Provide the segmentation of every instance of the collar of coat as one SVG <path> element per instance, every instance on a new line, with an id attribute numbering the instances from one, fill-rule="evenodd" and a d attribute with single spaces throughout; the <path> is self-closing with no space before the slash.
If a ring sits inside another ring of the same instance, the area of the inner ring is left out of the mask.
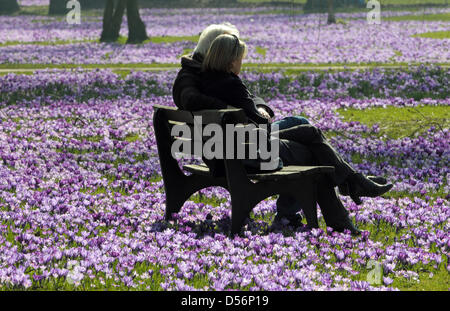
<path id="1" fill-rule="evenodd" d="M 201 70 L 202 63 L 204 58 L 203 57 L 203 56 L 197 53 L 192 54 L 194 55 L 184 56 L 181 59 L 181 64 L 183 68 L 188 68 L 196 70 Z"/>

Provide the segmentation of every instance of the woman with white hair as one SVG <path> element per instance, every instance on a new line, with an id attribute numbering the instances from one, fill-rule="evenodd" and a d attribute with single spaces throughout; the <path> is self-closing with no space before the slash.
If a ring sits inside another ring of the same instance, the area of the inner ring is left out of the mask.
<path id="1" fill-rule="evenodd" d="M 216 24 L 208 26 L 201 34 L 199 41 L 191 56 L 183 56 L 181 60 L 182 69 L 179 72 L 174 83 L 173 90 L 173 98 L 176 105 L 179 109 L 194 111 L 204 109 L 223 109 L 230 105 L 236 106 L 237 102 L 228 103 L 218 98 L 204 94 L 200 90 L 200 77 L 204 59 L 213 41 L 219 36 L 225 34 L 229 34 L 236 38 L 239 38 L 239 32 L 235 26 L 228 23 Z M 284 218 L 288 220 L 291 225 L 296 226 L 301 224 L 301 218 L 297 213 L 301 208 L 300 203 L 295 201 L 295 199 L 287 196 L 280 196 L 277 201 L 277 220 Z M 300 144 L 290 141 L 285 156 L 286 164 L 291 162 L 304 163 L 311 161 L 311 154 L 307 148 Z M 275 115 L 272 110 L 264 101 L 248 92 L 248 101 L 254 104 L 253 117 L 262 122 L 266 122 Z M 277 123 L 279 130 L 302 124 L 310 124 L 305 118 L 299 117 L 287 117 Z M 209 160 L 204 158 L 203 160 L 209 168 L 212 175 L 219 176 L 224 174 L 223 161 Z M 386 183 L 385 179 L 379 178 L 377 182 Z M 248 107 L 252 110 L 252 105 Z"/>
<path id="2" fill-rule="evenodd" d="M 203 30 L 201 34 L 197 45 L 194 50 L 194 54 L 199 54 L 204 57 L 207 53 L 212 43 L 219 35 L 225 34 L 236 35 L 237 37 L 241 36 L 238 30 L 233 24 L 226 22 L 221 24 L 214 24 L 210 25 Z"/>
<path id="3" fill-rule="evenodd" d="M 316 165 L 333 166 L 336 172 L 321 178 L 318 184 L 318 202 L 327 225 L 338 231 L 349 230 L 354 234 L 361 233 L 352 223 L 345 208 L 335 192 L 335 186 L 347 187 L 351 198 L 358 204 L 361 204 L 360 197 L 364 196 L 373 197 L 380 196 L 392 188 L 392 184 L 381 185 L 358 172 L 345 161 L 326 139 L 321 130 L 311 124 L 305 124 L 278 131 L 279 143 L 279 155 L 285 165 Z M 213 41 L 203 61 L 201 77 L 201 90 L 205 95 L 217 98 L 229 105 L 243 109 L 249 119 L 258 124 L 266 124 L 271 122 L 259 113 L 253 96 L 239 77 L 243 59 L 247 52 L 247 47 L 236 35 L 222 34 Z"/>
<path id="4" fill-rule="evenodd" d="M 221 101 L 214 98 L 203 95 L 199 90 L 199 79 L 203 60 L 211 44 L 216 37 L 223 34 L 233 34 L 239 36 L 239 32 L 235 26 L 229 23 L 225 23 L 221 24 L 214 24 L 207 27 L 201 34 L 197 45 L 192 55 L 188 56 L 183 56 L 181 59 L 181 68 L 175 80 L 172 93 L 175 104 L 179 109 L 195 111 L 195 110 L 207 109 L 223 109 L 227 107 L 227 105 Z"/>
<path id="5" fill-rule="evenodd" d="M 219 35 L 226 34 L 232 35 L 239 37 L 239 31 L 235 26 L 227 22 L 220 24 L 214 24 L 210 25 L 203 30 L 201 34 L 197 45 L 194 50 L 192 55 L 181 57 L 181 64 L 182 68 L 178 73 L 173 86 L 173 98 L 176 106 L 180 109 L 194 111 L 204 109 L 223 109 L 228 106 L 221 101 L 204 95 L 199 90 L 199 79 L 201 68 L 204 58 L 208 51 L 212 43 Z M 255 97 L 259 113 L 269 118 L 274 117 L 274 112 L 262 99 Z M 301 117 L 294 117 L 292 118 L 287 118 L 281 121 L 280 127 L 285 127 L 302 123 L 308 123 L 307 120 Z"/>
<path id="6" fill-rule="evenodd" d="M 239 37 L 239 31 L 235 26 L 229 23 L 223 23 L 210 25 L 203 30 L 201 34 L 197 45 L 192 55 L 181 57 L 181 64 L 182 67 L 175 80 L 173 87 L 173 98 L 176 106 L 180 109 L 192 111 L 207 109 L 222 109 L 227 108 L 227 104 L 219 99 L 205 95 L 199 90 L 200 84 L 200 76 L 203 61 L 212 43 L 219 35 L 228 34 Z M 299 203 L 293 198 L 285 196 L 281 196 L 277 201 L 278 217 L 285 216 L 291 225 L 296 226 L 301 223 L 301 219 L 296 213 L 300 208 Z M 256 113 L 262 115 L 260 121 L 267 120 L 273 117 L 274 113 L 270 107 L 266 105 L 262 99 L 254 96 L 251 100 L 256 103 L 257 109 Z M 209 168 L 212 175 L 217 176 L 224 175 L 224 170 L 223 161 L 209 160 L 205 158 L 203 160 Z M 287 117 L 277 123 L 280 129 L 289 127 L 295 125 L 308 123 L 307 119 L 300 117 Z M 297 154 L 302 154 L 303 149 L 300 146 L 296 151 Z"/>

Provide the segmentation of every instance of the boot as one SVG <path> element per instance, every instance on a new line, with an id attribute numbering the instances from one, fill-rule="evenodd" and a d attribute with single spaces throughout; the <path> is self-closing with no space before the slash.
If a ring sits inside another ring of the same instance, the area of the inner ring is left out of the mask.
<path id="1" fill-rule="evenodd" d="M 283 218 L 284 218 L 288 221 L 287 225 L 296 228 L 300 227 L 303 225 L 302 220 L 303 219 L 301 215 L 297 213 L 298 214 L 281 216 L 278 214 L 275 216 L 274 223 L 281 223 Z"/>
<path id="2" fill-rule="evenodd" d="M 332 227 L 334 231 L 338 232 L 342 232 L 347 229 L 348 230 L 351 232 L 351 235 L 356 236 L 360 235 L 361 233 L 361 232 L 352 222 L 348 217 L 344 222 L 344 223 L 339 225 L 331 226 L 329 227 Z"/>
<path id="3" fill-rule="evenodd" d="M 367 176 L 367 178 L 378 184 L 383 185 L 387 184 L 387 179 L 381 176 Z M 345 196 L 349 196 L 349 188 L 348 183 L 343 183 L 338 186 L 339 192 L 340 194 Z"/>
<path id="4" fill-rule="evenodd" d="M 365 197 L 376 197 L 381 195 L 389 191 L 394 185 L 390 184 L 381 185 L 372 181 L 360 173 L 355 173 L 348 178 L 347 181 L 349 189 L 349 194 L 353 201 L 358 205 L 362 204 L 360 197 L 364 196 Z"/>

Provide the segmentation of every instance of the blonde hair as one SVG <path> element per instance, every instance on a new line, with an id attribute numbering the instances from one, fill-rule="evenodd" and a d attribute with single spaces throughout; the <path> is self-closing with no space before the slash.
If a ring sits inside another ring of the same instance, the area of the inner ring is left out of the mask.
<path id="1" fill-rule="evenodd" d="M 245 56 L 247 52 L 247 48 L 246 44 L 237 37 L 238 36 L 225 34 L 219 36 L 213 41 L 209 50 L 203 62 L 202 67 L 202 71 L 214 71 L 229 72 L 231 69 L 233 61 L 237 60 Z"/>
<path id="2" fill-rule="evenodd" d="M 194 53 L 197 53 L 204 57 L 208 51 L 214 39 L 223 34 L 228 34 L 235 35 L 239 38 L 239 32 L 235 26 L 230 23 L 226 22 L 221 24 L 213 24 L 204 29 L 201 34 L 197 45 L 195 49 L 194 48 Z"/>

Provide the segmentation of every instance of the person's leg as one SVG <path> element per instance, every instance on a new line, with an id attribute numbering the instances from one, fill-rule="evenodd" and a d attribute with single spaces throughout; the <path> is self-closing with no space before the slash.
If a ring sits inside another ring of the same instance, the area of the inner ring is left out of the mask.
<path id="1" fill-rule="evenodd" d="M 292 141 L 284 140 L 280 140 L 280 157 L 282 160 L 284 165 L 310 165 L 314 162 L 313 160 L 313 156 L 309 149 L 304 145 Z M 292 219 L 302 208 L 301 204 L 294 197 L 287 195 L 280 195 L 278 198 L 276 203 L 277 207 L 277 219 L 285 218 L 288 219 Z"/>
<path id="2" fill-rule="evenodd" d="M 341 232 L 347 228 L 354 236 L 360 234 L 360 230 L 356 227 L 353 224 L 349 217 L 349 212 L 345 208 L 338 196 L 332 182 L 326 177 L 322 177 L 319 182 L 317 191 L 318 203 L 327 226 L 332 228 L 337 231 Z"/>
<path id="3" fill-rule="evenodd" d="M 339 199 L 333 186 L 331 181 L 328 178 L 324 177 L 319 180 L 318 187 L 317 197 L 318 203 L 323 215 L 325 221 L 328 226 L 334 226 L 344 222 L 348 216 L 348 212 L 342 204 L 339 204 Z"/>
<path id="4" fill-rule="evenodd" d="M 291 127 L 287 129 L 281 130 L 277 133 L 280 139 L 283 139 L 296 142 L 307 146 L 310 151 L 313 155 L 318 165 L 329 166 L 335 167 L 335 173 L 331 176 L 336 186 L 342 183 L 352 174 L 357 172 L 344 160 L 342 158 L 338 152 L 333 148 L 325 137 L 320 129 L 312 125 L 306 124 L 307 125 L 302 125 Z"/>
<path id="5" fill-rule="evenodd" d="M 307 124 L 310 124 L 309 120 L 303 117 L 299 116 L 289 116 L 282 119 L 283 120 L 276 121 L 271 124 L 273 129 L 274 126 L 278 126 L 278 130 L 284 130 L 295 126 Z"/>
<path id="6" fill-rule="evenodd" d="M 311 125 L 301 125 L 282 130 L 277 133 L 281 139 L 285 139 L 298 142 L 307 146 L 313 154 L 315 159 L 319 165 L 328 166 L 333 166 L 336 170 L 331 176 L 334 186 L 340 186 L 342 188 L 347 188 L 350 196 L 357 205 L 362 203 L 360 197 L 364 196 L 371 197 L 376 197 L 381 195 L 390 190 L 394 185 L 388 184 L 381 185 L 368 178 L 364 175 L 358 172 L 343 159 L 340 155 L 331 145 L 325 137 L 320 129 Z M 346 187 L 340 185 L 346 184 Z"/>
<path id="7" fill-rule="evenodd" d="M 342 231 L 347 228 L 354 234 L 358 234 L 358 230 L 352 224 L 348 216 L 348 212 L 337 195 L 333 183 L 329 177 L 325 176 L 319 180 L 317 191 L 317 199 L 326 223 L 337 231 Z M 291 141 L 281 139 L 280 142 L 280 156 L 285 165 L 318 165 L 314 157 L 308 146 Z M 296 199 L 287 195 L 280 195 L 277 201 L 277 215 L 276 219 L 286 218 L 292 222 L 291 220 L 299 222 L 294 216 L 302 209 L 301 203 L 296 201 Z"/>

